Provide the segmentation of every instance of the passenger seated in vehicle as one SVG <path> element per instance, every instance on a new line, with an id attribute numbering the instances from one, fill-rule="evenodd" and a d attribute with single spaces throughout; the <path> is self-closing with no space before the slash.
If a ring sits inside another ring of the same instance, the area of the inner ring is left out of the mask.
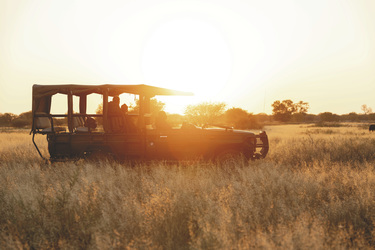
<path id="1" fill-rule="evenodd" d="M 122 114 L 119 104 L 120 104 L 120 100 L 119 96 L 114 96 L 111 102 L 108 103 L 108 114 L 111 115 L 122 115 Z"/>
<path id="2" fill-rule="evenodd" d="M 95 130 L 97 126 L 97 122 L 94 118 L 90 117 L 87 117 L 85 121 L 84 126 L 92 130 Z"/>
<path id="3" fill-rule="evenodd" d="M 110 131 L 112 132 L 119 133 L 124 132 L 124 119 L 123 114 L 120 108 L 119 103 L 120 105 L 120 100 L 119 96 L 114 96 L 111 102 L 108 103 L 108 116 Z"/>
<path id="4" fill-rule="evenodd" d="M 121 107 L 121 111 L 123 115 L 128 115 L 128 108 L 127 104 L 123 104 Z"/>
<path id="5" fill-rule="evenodd" d="M 167 130 L 171 129 L 171 127 L 168 123 L 167 120 L 167 116 L 165 112 L 164 111 L 160 111 L 157 116 L 155 120 L 155 125 L 156 129 L 161 130 Z"/>
<path id="6" fill-rule="evenodd" d="M 137 131 L 137 127 L 135 125 L 131 120 L 131 119 L 128 115 L 128 108 L 127 104 L 123 104 L 121 107 L 121 111 L 123 116 L 124 122 L 124 128 L 125 132 L 135 132 Z"/>

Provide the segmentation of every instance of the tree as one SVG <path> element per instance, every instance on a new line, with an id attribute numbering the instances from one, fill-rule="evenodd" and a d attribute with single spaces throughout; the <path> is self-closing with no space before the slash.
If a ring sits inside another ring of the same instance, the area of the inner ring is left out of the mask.
<path id="1" fill-rule="evenodd" d="M 97 108 L 96 110 L 96 114 L 103 114 L 103 103 L 100 103 Z"/>
<path id="2" fill-rule="evenodd" d="M 261 113 L 254 115 L 256 117 L 257 121 L 263 124 L 267 122 L 270 122 L 271 120 L 271 116 L 265 113 Z"/>
<path id="3" fill-rule="evenodd" d="M 339 116 L 330 112 L 323 112 L 325 113 L 320 113 L 318 116 L 318 117 L 321 122 L 336 122 L 340 120 Z"/>
<path id="4" fill-rule="evenodd" d="M 272 104 L 273 109 L 273 113 L 275 120 L 285 122 L 290 120 L 292 115 L 295 111 L 295 106 L 292 100 L 284 100 L 281 102 L 278 100 Z"/>
<path id="5" fill-rule="evenodd" d="M 367 115 L 371 113 L 372 113 L 372 109 L 365 104 L 364 103 L 361 107 L 361 109 L 365 115 Z"/>
<path id="6" fill-rule="evenodd" d="M 346 116 L 348 120 L 353 121 L 358 121 L 359 119 L 359 117 L 357 113 L 353 112 L 349 113 L 348 115 L 344 115 Z"/>
<path id="7" fill-rule="evenodd" d="M 11 125 L 14 127 L 21 128 L 28 126 L 31 127 L 32 121 L 32 111 L 30 111 L 22 113 L 16 117 L 11 121 Z"/>
<path id="8" fill-rule="evenodd" d="M 225 110 L 226 104 L 221 102 L 222 103 L 215 103 L 205 102 L 195 105 L 188 105 L 185 110 L 185 115 L 188 121 L 196 125 L 201 126 L 205 124 L 214 124 L 219 121 L 218 120 L 220 116 L 222 116 Z"/>
<path id="9" fill-rule="evenodd" d="M 234 128 L 243 129 L 258 129 L 262 127 L 258 122 L 256 117 L 251 113 L 248 113 L 247 111 L 240 108 L 232 108 L 224 112 L 224 117 L 227 124 L 234 127 Z"/>
<path id="10" fill-rule="evenodd" d="M 0 117 L 0 126 L 6 127 L 7 126 L 11 126 L 11 124 L 12 120 L 17 116 L 11 113 L 4 113 L 6 114 L 1 114 Z"/>
<path id="11" fill-rule="evenodd" d="M 306 115 L 309 108 L 309 104 L 307 102 L 299 101 L 299 102 L 294 104 L 295 108 L 295 112 L 292 115 L 292 121 L 297 122 L 302 122 L 306 121 Z"/>
<path id="12" fill-rule="evenodd" d="M 96 114 L 104 115 L 103 114 L 103 103 L 100 103 L 97 108 L 96 110 Z M 96 117 L 95 120 L 96 120 L 98 125 L 103 125 L 103 118 L 101 117 Z"/>
<path id="13" fill-rule="evenodd" d="M 166 104 L 160 101 L 155 98 L 151 98 L 150 101 L 150 112 L 152 117 L 155 117 L 159 112 L 164 110 Z M 139 100 L 136 100 L 135 105 L 134 107 L 130 106 L 130 113 L 139 113 Z"/>
<path id="14" fill-rule="evenodd" d="M 306 102 L 300 101 L 297 103 L 293 103 L 293 101 L 288 99 L 289 100 L 284 100 L 280 102 L 279 100 L 275 101 L 272 105 L 273 109 L 273 115 L 275 119 L 276 120 L 284 122 L 290 121 L 293 114 L 296 121 L 303 121 L 305 116 L 308 111 L 310 105 Z"/>
<path id="15" fill-rule="evenodd" d="M 309 104 L 307 102 L 299 101 L 299 102 L 295 104 L 295 112 L 301 114 L 305 114 L 307 113 L 309 108 Z"/>

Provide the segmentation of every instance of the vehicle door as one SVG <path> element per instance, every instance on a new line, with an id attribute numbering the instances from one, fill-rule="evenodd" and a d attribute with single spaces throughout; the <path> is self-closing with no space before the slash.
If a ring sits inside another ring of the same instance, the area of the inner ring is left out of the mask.
<path id="1" fill-rule="evenodd" d="M 193 159 L 197 159 L 204 155 L 206 150 L 205 145 L 202 140 L 202 130 L 198 128 L 194 128 L 192 129 L 180 129 L 158 130 L 154 130 L 148 142 L 148 147 L 149 151 L 155 158 L 162 159 L 171 159 L 178 160 Z"/>

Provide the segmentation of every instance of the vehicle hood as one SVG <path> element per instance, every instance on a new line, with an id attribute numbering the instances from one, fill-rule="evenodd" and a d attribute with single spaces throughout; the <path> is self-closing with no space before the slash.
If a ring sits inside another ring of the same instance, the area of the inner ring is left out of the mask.
<path id="1" fill-rule="evenodd" d="M 255 135 L 255 133 L 251 131 L 245 130 L 232 129 L 216 128 L 206 128 L 203 130 L 214 133 L 216 132 L 217 133 L 223 132 L 221 133 L 231 133 L 247 135 Z"/>

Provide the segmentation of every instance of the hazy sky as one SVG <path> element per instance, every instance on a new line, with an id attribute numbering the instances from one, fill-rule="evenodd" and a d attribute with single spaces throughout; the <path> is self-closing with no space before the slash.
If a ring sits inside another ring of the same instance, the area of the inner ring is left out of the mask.
<path id="1" fill-rule="evenodd" d="M 0 0 L 0 113 L 10 112 L 18 114 L 31 109 L 31 84 L 56 84 L 61 83 L 94 84 L 114 83 L 125 84 L 147 84 L 194 92 L 196 96 L 163 99 L 169 112 L 181 112 L 186 104 L 204 101 L 224 101 L 231 107 L 240 107 L 254 113 L 265 112 L 271 114 L 271 104 L 276 100 L 291 99 L 296 102 L 302 100 L 310 103 L 310 114 L 328 111 L 339 114 L 354 112 L 361 113 L 361 104 L 366 104 L 375 110 L 375 1 L 323 0 L 279 0 L 249 1 L 237 0 L 223 1 L 217 0 L 209 1 L 123 0 L 89 1 L 79 0 Z"/>

